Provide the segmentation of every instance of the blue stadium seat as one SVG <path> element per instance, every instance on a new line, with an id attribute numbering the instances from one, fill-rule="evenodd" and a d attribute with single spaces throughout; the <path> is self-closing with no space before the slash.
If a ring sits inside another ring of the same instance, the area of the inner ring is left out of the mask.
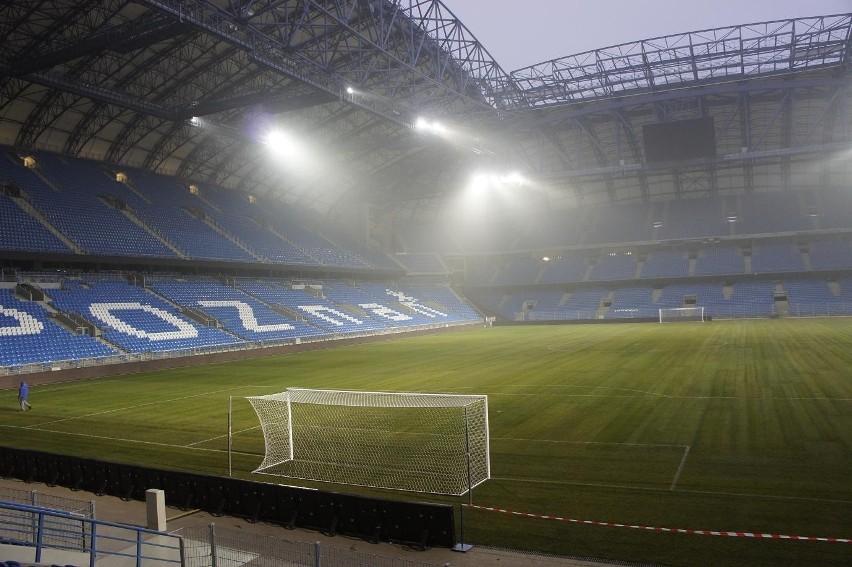
<path id="1" fill-rule="evenodd" d="M 644 262 L 641 277 L 649 278 L 684 277 L 689 275 L 689 260 L 684 250 L 658 250 L 650 253 Z"/>
<path id="2" fill-rule="evenodd" d="M 593 266 L 591 272 L 590 281 L 625 280 L 634 278 L 636 270 L 636 263 L 632 256 L 627 256 L 620 254 L 600 256 Z"/>

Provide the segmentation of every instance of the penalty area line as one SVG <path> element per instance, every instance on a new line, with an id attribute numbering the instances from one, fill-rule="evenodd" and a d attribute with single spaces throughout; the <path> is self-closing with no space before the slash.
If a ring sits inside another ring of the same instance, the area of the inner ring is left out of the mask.
<path id="1" fill-rule="evenodd" d="M 164 447 L 178 449 L 189 449 L 197 451 L 213 452 L 218 453 L 227 453 L 228 450 L 197 447 L 189 445 L 181 445 L 151 441 L 139 440 L 74 432 L 66 432 L 40 428 L 10 425 L 0 425 L 0 428 L 17 429 L 21 430 L 36 431 L 58 435 L 96 439 L 110 441 L 116 441 L 124 443 Z M 235 454 L 250 455 L 256 456 L 258 454 L 235 451 L 231 452 Z"/>
<path id="2" fill-rule="evenodd" d="M 231 391 L 242 388 L 243 387 L 235 387 L 221 390 L 205 392 L 191 395 L 148 402 L 140 404 L 111 409 L 98 412 L 74 416 L 66 418 L 38 423 L 28 429 L 36 430 L 42 426 L 69 421 L 124 411 L 174 402 L 213 395 Z"/>
<path id="3" fill-rule="evenodd" d="M 599 483 L 566 481 L 528 478 L 508 477 L 500 477 L 494 476 L 490 480 L 521 483 L 566 486 L 573 486 L 593 488 L 603 488 L 621 490 L 629 490 L 649 492 L 673 492 L 715 496 L 727 496 L 741 498 L 750 498 L 789 501 L 798 501 L 818 503 L 845 504 L 852 504 L 852 500 L 802 497 L 798 496 L 776 495 L 702 490 L 675 488 L 676 489 L 654 487 Z"/>
<path id="4" fill-rule="evenodd" d="M 687 445 L 672 444 L 652 443 L 620 442 L 581 441 L 542 439 L 521 438 L 501 437 L 489 437 L 493 441 L 512 441 L 528 443 L 540 442 L 543 443 L 566 444 L 597 445 L 627 446 L 636 447 L 660 447 L 684 449 Z"/>
<path id="5" fill-rule="evenodd" d="M 220 435 L 207 439 L 200 440 L 186 445 L 182 445 L 182 447 L 194 447 L 194 446 L 210 442 L 229 437 L 228 433 L 223 435 Z M 231 435 L 235 435 L 255 430 L 260 428 L 262 426 L 258 425 L 252 427 L 233 432 L 232 431 Z"/>
<path id="6" fill-rule="evenodd" d="M 675 490 L 678 481 L 684 467 L 690 450 L 690 446 L 685 446 L 683 454 L 669 490 Z"/>

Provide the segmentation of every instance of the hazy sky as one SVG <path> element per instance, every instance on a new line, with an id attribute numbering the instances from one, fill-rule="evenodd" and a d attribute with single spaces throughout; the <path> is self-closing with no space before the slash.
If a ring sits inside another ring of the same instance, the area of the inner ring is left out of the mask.
<path id="1" fill-rule="evenodd" d="M 772 20 L 844 13 L 852 12 L 852 0 L 443 0 L 443 2 L 470 31 L 506 72 L 560 57 L 613 45 L 696 30 Z"/>

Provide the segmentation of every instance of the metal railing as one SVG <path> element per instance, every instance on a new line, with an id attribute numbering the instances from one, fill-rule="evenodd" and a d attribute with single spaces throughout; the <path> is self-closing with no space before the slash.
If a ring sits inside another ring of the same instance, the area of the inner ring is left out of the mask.
<path id="1" fill-rule="evenodd" d="M 184 551 L 183 540 L 180 536 L 139 527 L 101 521 L 72 513 L 35 506 L 0 501 L 0 545 L 7 545 L 16 549 L 32 548 L 32 563 L 41 563 L 46 561 L 43 555 L 49 550 L 67 554 L 76 553 L 85 554 L 89 567 L 95 567 L 97 561 L 108 558 L 111 565 L 133 565 L 141 567 L 143 561 L 148 565 L 184 565 Z"/>
<path id="2" fill-rule="evenodd" d="M 56 495 L 48 494 L 34 490 L 23 490 L 6 487 L 0 487 L 0 502 L 17 504 L 51 509 L 90 519 L 95 519 L 95 501 L 74 499 Z"/>

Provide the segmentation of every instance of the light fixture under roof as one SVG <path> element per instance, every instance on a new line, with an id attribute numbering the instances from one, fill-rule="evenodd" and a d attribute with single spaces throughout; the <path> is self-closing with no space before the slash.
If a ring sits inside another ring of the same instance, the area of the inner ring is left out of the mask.
<path id="1" fill-rule="evenodd" d="M 415 122 L 415 129 L 419 131 L 440 135 L 446 133 L 446 127 L 438 121 L 429 120 L 423 117 L 418 117 Z"/>

